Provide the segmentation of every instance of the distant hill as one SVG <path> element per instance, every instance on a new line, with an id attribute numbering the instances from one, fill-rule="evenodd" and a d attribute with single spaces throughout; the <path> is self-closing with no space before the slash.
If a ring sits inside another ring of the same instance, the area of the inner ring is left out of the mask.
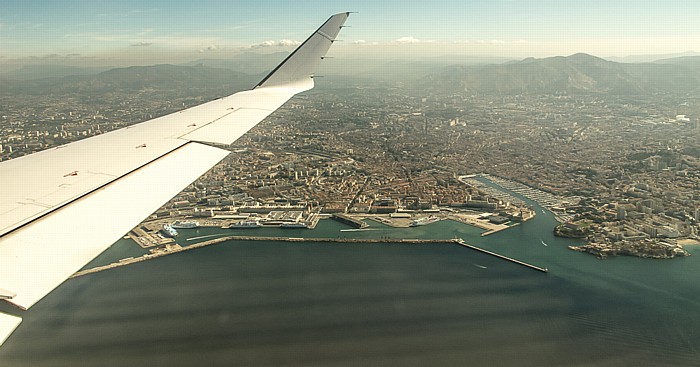
<path id="1" fill-rule="evenodd" d="M 683 66 L 691 68 L 700 68 L 700 56 L 686 56 L 682 57 L 672 58 L 658 60 L 653 63 L 660 64 L 667 64 Z"/>
<path id="2" fill-rule="evenodd" d="M 0 78 L 14 80 L 35 80 L 52 77 L 61 77 L 77 75 L 93 75 L 107 70 L 110 68 L 99 68 L 58 65 L 24 65 L 17 69 L 0 73 Z"/>
<path id="3" fill-rule="evenodd" d="M 700 93 L 700 68 L 687 65 L 654 63 L 636 64 L 617 63 L 586 54 L 576 54 L 566 57 L 555 57 L 540 59 L 529 58 L 520 61 L 497 65 L 475 66 L 451 66 L 422 78 L 420 84 L 433 88 L 492 94 L 576 94 L 605 93 L 623 95 L 635 95 L 661 92 Z"/>
<path id="4" fill-rule="evenodd" d="M 200 59 L 183 64 L 185 66 L 203 66 L 213 68 L 217 68 L 233 70 L 238 72 L 255 75 L 265 73 L 271 70 L 288 56 L 290 52 L 279 52 L 264 54 L 249 52 L 238 54 L 226 59 Z"/>
<path id="5" fill-rule="evenodd" d="M 641 55 L 631 55 L 623 57 L 606 57 L 605 59 L 612 61 L 623 63 L 643 63 L 656 62 L 660 60 L 676 58 L 684 57 L 689 56 L 700 56 L 700 53 L 695 52 L 691 51 L 681 53 L 665 54 Z"/>
<path id="6" fill-rule="evenodd" d="M 700 57 L 685 57 L 634 64 L 613 62 L 586 54 L 577 54 L 566 57 L 532 58 L 498 64 L 468 64 L 469 59 L 452 58 L 448 62 L 459 62 L 459 65 L 445 65 L 446 60 L 395 60 L 391 61 L 331 59 L 322 65 L 320 76 L 326 76 L 323 85 L 336 88 L 356 84 L 369 86 L 387 81 L 400 82 L 418 91 L 461 92 L 488 94 L 602 94 L 633 95 L 674 92 L 685 94 L 700 94 Z M 97 94 L 115 92 L 164 91 L 180 93 L 184 95 L 206 91 L 206 95 L 222 96 L 243 89 L 250 89 L 288 53 L 262 55 L 244 54 L 235 60 L 199 60 L 191 65 L 172 65 L 138 66 L 113 69 L 90 75 L 74 75 L 37 79 L 9 80 L 0 73 L 0 94 L 57 94 L 74 93 Z"/>
<path id="7" fill-rule="evenodd" d="M 182 91 L 185 95 L 187 91 L 196 90 L 208 90 L 220 93 L 227 93 L 250 88 L 261 79 L 261 75 L 250 75 L 226 69 L 220 69 L 201 66 L 180 66 L 163 64 L 152 66 L 138 66 L 112 69 L 95 75 L 71 76 L 35 80 L 15 81 L 8 80 L 2 81 L 3 86 L 0 90 L 1 94 L 37 94 L 84 93 L 97 94 L 118 91 L 129 92 L 151 90 Z"/>

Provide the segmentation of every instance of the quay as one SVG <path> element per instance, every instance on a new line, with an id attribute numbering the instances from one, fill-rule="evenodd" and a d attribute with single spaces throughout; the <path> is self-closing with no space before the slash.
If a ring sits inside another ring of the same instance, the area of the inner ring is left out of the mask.
<path id="1" fill-rule="evenodd" d="M 354 227 L 358 229 L 362 229 L 368 227 L 367 223 L 361 220 L 356 219 L 344 214 L 343 214 L 335 213 L 337 214 L 333 214 L 331 218 L 345 224 L 347 224 Z"/>
<path id="2" fill-rule="evenodd" d="M 492 229 L 493 230 L 489 230 L 480 234 L 480 236 L 484 237 L 492 234 L 497 233 L 506 229 L 507 229 L 511 228 L 508 225 L 508 227 Z"/>
<path id="3" fill-rule="evenodd" d="M 472 215 L 454 214 L 450 214 L 445 218 L 479 228 L 486 230 L 480 236 L 484 237 L 505 230 L 512 228 L 521 224 L 519 223 L 515 223 L 511 225 L 490 223 L 489 221 L 481 220 L 479 219 L 480 215 Z M 530 219 L 535 216 L 528 217 L 523 221 L 526 221 Z"/>
<path id="4" fill-rule="evenodd" d="M 162 248 L 155 249 L 149 254 L 134 258 L 135 257 L 126 258 L 110 264 L 89 269 L 82 270 L 75 273 L 69 278 L 74 278 L 103 271 L 168 255 L 196 249 L 221 243 L 228 241 L 261 241 L 284 242 L 302 242 L 325 243 L 347 243 L 351 244 L 366 243 L 429 244 L 456 244 L 508 261 L 542 272 L 547 273 L 548 269 L 539 267 L 514 259 L 468 244 L 463 239 L 402 239 L 392 238 L 370 239 L 338 238 L 311 238 L 289 237 L 270 237 L 248 236 L 224 236 L 186 246 L 181 246 L 177 244 L 169 244 Z"/>

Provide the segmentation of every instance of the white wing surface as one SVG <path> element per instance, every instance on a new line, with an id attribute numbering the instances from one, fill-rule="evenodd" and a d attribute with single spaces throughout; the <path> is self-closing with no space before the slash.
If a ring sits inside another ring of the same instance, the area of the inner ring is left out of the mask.
<path id="1" fill-rule="evenodd" d="M 21 318 L 14 316 L 6 314 L 0 313 L 0 346 L 17 327 L 21 322 Z"/>
<path id="2" fill-rule="evenodd" d="M 288 57 L 252 90 L 244 91 L 191 108 L 122 129 L 55 148 L 0 163 L 0 175 L 2 186 L 0 193 L 0 298 L 22 309 L 29 308 L 192 182 L 229 154 L 228 150 L 210 146 L 206 143 L 231 144 L 296 94 L 313 88 L 313 72 L 339 32 L 349 13 L 340 13 L 331 17 Z M 21 321 L 15 316 L 0 313 L 0 345 Z"/>

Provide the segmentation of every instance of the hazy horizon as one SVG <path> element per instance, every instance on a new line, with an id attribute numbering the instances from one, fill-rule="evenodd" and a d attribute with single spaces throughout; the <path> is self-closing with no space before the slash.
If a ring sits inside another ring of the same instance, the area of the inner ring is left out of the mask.
<path id="1" fill-rule="evenodd" d="M 208 61 L 235 62 L 243 57 L 250 59 L 250 55 L 260 55 L 262 65 L 272 62 L 275 64 L 283 60 L 294 48 L 278 48 L 270 52 L 262 52 L 255 50 L 204 55 L 171 54 L 167 53 L 151 57 L 132 58 L 130 54 L 119 57 L 105 58 L 97 56 L 63 55 L 52 54 L 39 57 L 29 57 L 14 59 L 0 57 L 0 63 L 3 67 L 0 77 L 4 74 L 10 73 L 28 66 L 54 66 L 70 68 L 104 70 L 137 66 L 176 65 L 192 65 L 197 62 Z M 411 55 L 407 51 L 390 54 L 372 53 L 360 54 L 356 53 L 334 54 L 335 61 L 322 65 L 320 71 L 344 74 L 363 70 L 369 65 L 379 66 L 396 62 L 415 63 L 430 65 L 450 65 L 499 64 L 532 58 L 541 59 L 556 57 L 566 57 L 581 53 L 611 61 L 630 63 L 643 63 L 688 56 L 700 56 L 699 52 L 689 51 L 677 53 L 659 54 L 646 54 L 630 55 L 622 57 L 604 56 L 582 52 L 575 52 L 567 54 L 557 54 L 542 56 L 510 56 L 494 54 L 470 54 L 448 53 L 441 55 Z M 347 68 L 354 65 L 359 70 L 351 70 Z M 238 70 L 248 74 L 245 70 Z M 236 68 L 224 67 L 233 70 Z M 269 67 L 264 69 L 269 72 Z M 257 70 L 254 74 L 261 72 Z"/>
<path id="2" fill-rule="evenodd" d="M 311 1 L 300 5 L 271 0 L 260 4 L 235 4 L 215 0 L 202 3 L 153 1 L 146 5 L 140 2 L 66 1 L 56 4 L 34 1 L 0 4 L 0 63 L 5 65 L 48 64 L 90 66 L 118 66 L 181 63 L 203 58 L 226 59 L 245 52 L 269 52 L 291 51 L 331 14 L 343 11 L 357 11 L 361 13 L 350 17 L 346 30 L 331 52 L 334 57 L 376 59 L 418 59 L 461 56 L 506 59 L 540 58 L 585 53 L 608 59 L 642 55 L 695 55 L 700 41 L 700 30 L 692 26 L 694 15 L 700 13 L 700 3 L 689 1 L 653 1 L 642 4 L 625 1 L 605 1 L 593 0 L 569 3 L 546 0 L 536 1 L 503 0 L 484 3 L 475 1 L 401 2 L 392 0 L 380 3 L 358 1 L 350 5 L 336 1 Z"/>

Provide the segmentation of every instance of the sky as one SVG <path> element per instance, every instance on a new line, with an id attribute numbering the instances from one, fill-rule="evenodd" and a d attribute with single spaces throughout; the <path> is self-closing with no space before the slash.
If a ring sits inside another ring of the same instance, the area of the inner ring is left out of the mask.
<path id="1" fill-rule="evenodd" d="M 308 0 L 298 2 L 285 0 L 233 1 L 128 0 L 124 1 L 81 0 L 51 1 L 0 1 L 0 60 L 39 59 L 121 60 L 134 63 L 192 60 L 203 57 L 222 58 L 237 52 L 291 50 L 332 14 L 347 11 L 356 11 L 345 24 L 352 27 L 343 30 L 333 51 L 341 54 L 372 57 L 396 57 L 456 55 L 515 57 L 542 57 L 587 52 L 601 57 L 677 53 L 700 50 L 700 1 L 680 0 L 629 1 L 625 0 L 488 0 L 436 0 L 432 1 L 400 0 L 362 1 Z"/>

